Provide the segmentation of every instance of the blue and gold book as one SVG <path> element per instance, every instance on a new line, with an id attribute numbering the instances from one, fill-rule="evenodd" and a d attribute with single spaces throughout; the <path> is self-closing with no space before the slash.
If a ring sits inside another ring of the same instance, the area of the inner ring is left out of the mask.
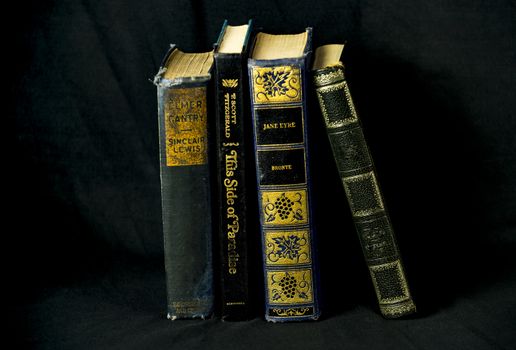
<path id="1" fill-rule="evenodd" d="M 311 28 L 307 28 L 304 32 L 297 34 L 277 35 L 257 33 L 248 61 L 248 69 L 253 123 L 260 222 L 261 227 L 265 293 L 265 319 L 274 322 L 313 320 L 320 316 L 315 236 L 311 206 L 311 190 L 307 133 L 308 122 L 306 101 L 308 80 L 307 72 L 311 51 Z"/>
<path id="2" fill-rule="evenodd" d="M 165 57 L 154 82 L 157 86 L 158 106 L 161 194 L 167 298 L 167 317 L 172 320 L 187 318 L 207 318 L 212 314 L 213 308 L 212 228 L 210 172 L 208 158 L 208 143 L 209 85 L 213 63 L 213 52 L 195 53 L 184 53 L 172 45 Z"/>

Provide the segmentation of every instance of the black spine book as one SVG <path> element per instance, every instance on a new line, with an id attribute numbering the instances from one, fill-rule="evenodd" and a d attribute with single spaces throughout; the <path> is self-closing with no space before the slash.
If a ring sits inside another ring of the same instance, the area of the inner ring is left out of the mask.
<path id="1" fill-rule="evenodd" d="M 244 72 L 247 56 L 247 47 L 252 25 L 252 21 L 240 26 L 231 26 L 225 21 L 214 49 L 216 100 L 217 178 L 219 213 L 218 219 L 219 225 L 219 239 L 221 299 L 220 311 L 222 319 L 230 321 L 244 320 L 249 317 L 248 257 L 247 248 L 246 192 L 245 157 L 245 121 L 247 117 L 246 99 L 247 87 L 247 77 Z"/>

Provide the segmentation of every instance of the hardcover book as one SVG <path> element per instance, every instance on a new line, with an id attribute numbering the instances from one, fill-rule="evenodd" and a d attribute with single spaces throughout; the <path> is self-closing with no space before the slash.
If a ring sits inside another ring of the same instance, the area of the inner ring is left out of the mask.
<path id="1" fill-rule="evenodd" d="M 246 201 L 245 132 L 247 114 L 246 95 L 248 90 L 247 73 L 244 69 L 247 57 L 247 46 L 251 30 L 251 20 L 248 24 L 237 26 L 231 26 L 225 21 L 214 49 L 216 100 L 216 123 L 217 169 L 219 216 L 219 236 L 221 295 L 221 320 L 241 320 L 249 318 L 248 271 Z"/>
<path id="2" fill-rule="evenodd" d="M 414 313 L 416 309 L 409 289 L 392 226 L 378 182 L 376 172 L 350 92 L 344 74 L 344 67 L 340 60 L 344 45 L 326 45 L 317 48 L 313 68 L 317 96 L 329 139 L 362 247 L 363 252 L 377 296 L 381 313 L 388 318 L 394 318 Z"/>
<path id="3" fill-rule="evenodd" d="M 167 317 L 172 320 L 183 318 L 205 318 L 211 315 L 213 307 L 212 234 L 210 183 L 208 160 L 208 84 L 211 79 L 210 73 L 213 63 L 213 52 L 197 53 L 184 53 L 172 45 L 164 59 L 160 69 L 154 80 L 157 86 L 158 106 L 161 191 L 167 297 Z"/>
<path id="4" fill-rule="evenodd" d="M 311 28 L 307 28 L 305 32 L 297 34 L 277 35 L 258 33 L 248 61 L 248 69 L 252 110 L 257 179 L 265 286 L 265 320 L 276 322 L 299 320 L 317 319 L 320 314 L 318 290 L 318 275 L 315 246 L 315 236 L 311 206 L 311 190 L 307 133 L 307 109 L 306 105 L 307 85 L 306 71 L 311 52 Z"/>

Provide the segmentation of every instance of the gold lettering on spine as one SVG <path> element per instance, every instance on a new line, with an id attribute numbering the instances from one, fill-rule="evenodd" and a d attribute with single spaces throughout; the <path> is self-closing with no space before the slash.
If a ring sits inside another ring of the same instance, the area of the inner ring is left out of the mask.
<path id="1" fill-rule="evenodd" d="M 290 164 L 287 164 L 283 165 L 272 165 L 271 168 L 272 171 L 291 170 L 292 170 L 292 165 Z"/>
<path id="2" fill-rule="evenodd" d="M 238 213 L 236 211 L 234 206 L 238 196 L 237 192 L 239 184 L 237 180 L 233 178 L 238 167 L 238 155 L 235 150 L 231 150 L 228 154 L 225 155 L 225 171 L 226 177 L 223 182 L 226 193 L 226 217 L 228 221 L 226 228 L 228 261 L 228 272 L 233 275 L 237 273 L 238 262 L 240 257 L 237 251 L 237 236 L 240 230 L 239 219 Z"/>
<path id="3" fill-rule="evenodd" d="M 234 177 L 239 166 L 238 161 L 238 151 L 234 150 L 225 151 L 225 176 L 223 183 L 225 190 L 225 199 L 226 217 L 227 221 L 226 226 L 227 248 L 227 272 L 232 275 L 238 274 L 238 262 L 240 257 L 238 251 L 237 237 L 240 230 L 239 214 L 235 208 L 235 204 L 238 197 L 238 189 L 239 183 Z M 224 138 L 228 141 L 232 138 L 232 125 L 237 125 L 237 96 L 235 92 L 227 92 L 223 94 L 224 100 Z M 222 79 L 222 86 L 228 88 L 238 88 L 238 79 Z M 239 147 L 239 142 L 223 142 L 223 147 Z"/>
<path id="4" fill-rule="evenodd" d="M 174 88 L 169 90 L 167 99 L 165 103 L 165 122 L 166 146 L 166 162 L 167 166 L 179 166 L 207 164 L 207 124 L 206 115 L 207 111 L 206 102 L 206 87 L 196 87 L 194 88 Z"/>
<path id="5" fill-rule="evenodd" d="M 296 128 L 296 123 L 294 122 L 281 122 L 279 123 L 265 123 L 264 122 L 262 130 L 275 129 L 285 129 Z"/>
<path id="6" fill-rule="evenodd" d="M 176 316 L 169 316 L 169 318 L 175 319 L 177 316 L 182 317 L 184 316 L 187 317 L 193 313 L 198 313 L 207 307 L 207 303 L 199 300 L 199 301 L 194 300 L 192 301 L 182 301 L 172 302 L 172 306 L 175 310 Z"/>
<path id="7" fill-rule="evenodd" d="M 235 125 L 237 122 L 237 108 L 236 93 L 225 93 L 224 96 L 224 135 L 226 139 L 231 138 L 231 124 Z"/>

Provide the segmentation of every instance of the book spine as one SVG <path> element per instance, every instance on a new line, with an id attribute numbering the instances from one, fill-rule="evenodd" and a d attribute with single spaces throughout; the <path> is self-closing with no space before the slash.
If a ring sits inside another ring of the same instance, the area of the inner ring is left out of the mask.
<path id="1" fill-rule="evenodd" d="M 388 318 L 394 318 L 413 313 L 417 310 L 410 293 L 393 230 L 379 186 L 372 158 L 365 140 L 359 118 L 356 112 L 344 74 L 344 68 L 342 64 L 314 71 L 314 79 L 317 95 L 326 126 L 329 139 L 361 244 L 364 256 L 369 269 L 376 293 L 381 313 Z"/>
<path id="2" fill-rule="evenodd" d="M 208 129 L 207 82 L 202 83 L 186 83 L 172 86 L 158 85 L 158 101 L 161 191 L 167 297 L 167 317 L 172 320 L 184 318 L 207 318 L 212 313 L 213 303 L 212 237 L 209 170 L 208 163 Z"/>
<path id="3" fill-rule="evenodd" d="M 267 321 L 280 322 L 298 320 L 317 319 L 320 314 L 318 295 L 318 276 L 315 247 L 315 235 L 310 204 L 311 193 L 308 150 L 307 145 L 307 122 L 305 65 L 307 60 L 306 56 L 301 59 L 295 59 L 267 61 L 250 59 L 248 65 L 252 109 L 258 194 L 262 240 L 262 250 L 265 284 L 265 317 Z"/>
<path id="4" fill-rule="evenodd" d="M 215 60 L 216 74 L 215 78 L 217 107 L 216 124 L 218 163 L 217 162 L 219 197 L 219 246 L 221 261 L 221 268 L 220 275 L 222 287 L 221 302 L 222 300 L 221 315 L 222 320 L 243 320 L 249 317 L 247 252 L 246 198 L 244 131 L 245 120 L 244 93 L 247 89 L 247 81 L 243 79 L 243 58 L 241 54 L 215 54 Z"/>

